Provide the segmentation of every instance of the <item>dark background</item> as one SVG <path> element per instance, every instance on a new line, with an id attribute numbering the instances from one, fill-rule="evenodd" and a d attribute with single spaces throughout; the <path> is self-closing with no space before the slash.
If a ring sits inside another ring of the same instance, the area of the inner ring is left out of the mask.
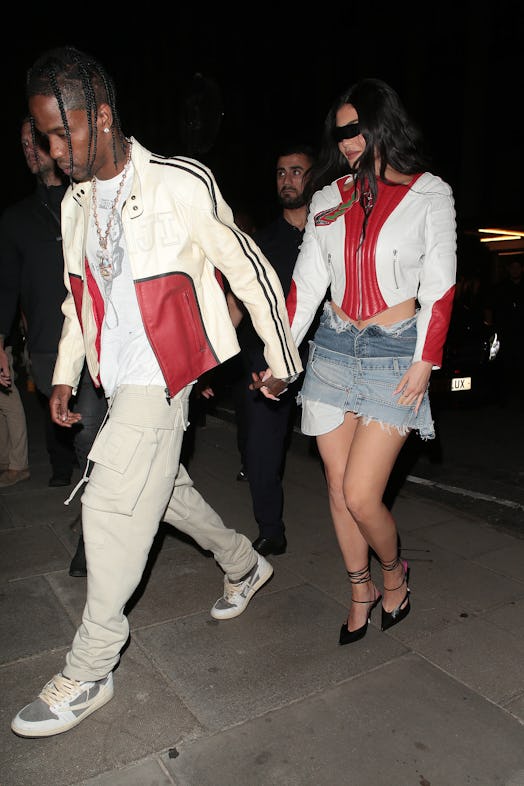
<path id="1" fill-rule="evenodd" d="M 56 45 L 72 44 L 97 56 L 115 79 L 123 130 L 157 153 L 192 155 L 210 166 L 226 199 L 236 208 L 248 208 L 260 224 L 274 212 L 274 150 L 279 141 L 292 136 L 317 145 L 323 121 L 332 101 L 342 90 L 363 76 L 381 77 L 395 87 L 424 132 L 433 158 L 433 170 L 453 186 L 460 234 L 483 225 L 522 226 L 523 144 L 522 122 L 524 29 L 520 2 L 457 3 L 352 3 L 318 6 L 309 13 L 294 4 L 292 13 L 263 6 L 231 7 L 220 14 L 212 10 L 156 10 L 135 12 L 124 6 L 116 13 L 99 4 L 49 6 L 49 12 L 27 10 L 27 18 L 10 28 L 4 27 L 2 62 L 4 185 L 0 209 L 32 188 L 19 143 L 19 122 L 25 111 L 24 84 L 26 70 L 43 50 Z M 464 247 L 463 256 L 483 253 L 476 238 Z M 8 44 L 15 48 L 14 54 L 7 54 Z"/>

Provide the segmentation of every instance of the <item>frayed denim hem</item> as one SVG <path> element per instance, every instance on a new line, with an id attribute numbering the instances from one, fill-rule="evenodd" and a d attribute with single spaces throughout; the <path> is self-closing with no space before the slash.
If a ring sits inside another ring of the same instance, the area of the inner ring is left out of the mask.
<path id="1" fill-rule="evenodd" d="M 361 419 L 365 426 L 372 422 L 377 422 L 386 433 L 391 434 L 394 430 L 401 436 L 407 436 L 414 430 L 424 442 L 435 438 L 434 424 L 432 420 L 430 431 L 427 424 L 423 430 L 415 424 L 395 424 L 382 419 L 376 415 L 370 415 L 360 410 L 346 409 L 324 403 L 318 400 L 314 401 L 304 397 L 300 391 L 296 398 L 297 405 L 302 407 L 302 432 L 309 436 L 317 436 L 328 433 L 339 427 L 343 422 L 345 414 L 351 412 L 355 418 Z"/>
<path id="2" fill-rule="evenodd" d="M 389 434 L 391 434 L 392 430 L 396 430 L 400 436 L 407 436 L 413 431 L 418 431 L 418 436 L 424 441 L 428 441 L 435 438 L 435 433 L 431 434 L 425 433 L 424 434 L 414 426 L 403 425 L 399 426 L 384 422 L 377 418 L 370 416 L 357 413 L 353 413 L 357 418 L 361 419 L 364 425 L 368 425 L 372 422 L 376 422 L 380 424 L 381 428 Z"/>

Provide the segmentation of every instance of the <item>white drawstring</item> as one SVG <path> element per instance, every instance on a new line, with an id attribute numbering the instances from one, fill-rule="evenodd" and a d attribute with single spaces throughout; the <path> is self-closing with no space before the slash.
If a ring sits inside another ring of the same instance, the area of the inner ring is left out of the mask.
<path id="1" fill-rule="evenodd" d="M 69 496 L 64 502 L 64 505 L 69 505 L 76 495 L 78 491 L 84 484 L 88 482 L 89 478 L 89 471 L 91 462 L 87 457 L 86 463 L 83 474 L 80 480 L 76 485 Z M 111 398 L 108 403 L 108 407 L 101 424 L 93 441 L 95 441 L 106 422 L 108 417 L 111 406 Z"/>

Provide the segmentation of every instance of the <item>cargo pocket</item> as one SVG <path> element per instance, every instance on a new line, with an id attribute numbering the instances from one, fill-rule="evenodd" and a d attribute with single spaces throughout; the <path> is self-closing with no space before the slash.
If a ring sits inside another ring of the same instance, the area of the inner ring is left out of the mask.
<path id="1" fill-rule="evenodd" d="M 151 465 L 156 449 L 156 442 L 154 430 L 142 430 L 110 419 L 97 437 L 88 456 L 94 465 L 85 490 L 81 498 L 82 503 L 93 509 L 130 516 L 147 481 Z"/>

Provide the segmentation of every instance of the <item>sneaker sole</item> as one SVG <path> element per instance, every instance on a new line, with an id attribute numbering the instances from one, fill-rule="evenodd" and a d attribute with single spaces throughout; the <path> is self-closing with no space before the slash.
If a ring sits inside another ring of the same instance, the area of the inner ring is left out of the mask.
<path id="1" fill-rule="evenodd" d="M 97 698 L 84 713 L 74 720 L 69 721 L 58 727 L 39 730 L 22 727 L 22 728 L 17 727 L 14 719 L 11 725 L 11 729 L 18 737 L 31 738 L 53 736 L 67 731 L 81 723 L 84 719 L 107 703 L 113 698 L 114 692 L 112 687 L 108 689 L 101 690 Z"/>
<path id="2" fill-rule="evenodd" d="M 266 566 L 263 566 L 266 571 L 252 587 L 248 595 L 247 595 L 245 604 L 240 608 L 224 610 L 224 611 L 217 610 L 213 607 L 211 610 L 211 616 L 215 619 L 219 620 L 235 618 L 243 613 L 246 609 L 253 595 L 272 577 L 274 570 L 272 565 L 266 561 Z"/>

